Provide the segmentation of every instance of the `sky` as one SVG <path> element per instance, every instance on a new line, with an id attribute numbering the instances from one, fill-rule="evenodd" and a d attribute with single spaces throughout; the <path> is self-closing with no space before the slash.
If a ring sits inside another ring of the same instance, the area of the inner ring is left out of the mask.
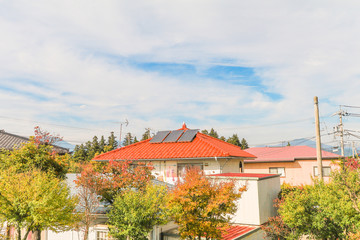
<path id="1" fill-rule="evenodd" d="M 331 115 L 339 110 L 339 105 L 360 106 L 360 1 L 304 0 L 283 1 L 201 0 L 192 1 L 182 0 L 123 1 L 119 0 L 93 1 L 86 0 L 70 1 L 66 0 L 58 1 L 50 0 L 36 1 L 0 0 L 0 120 L 0 129 L 24 136 L 33 135 L 35 125 L 62 137 L 69 143 L 78 144 L 91 140 L 94 135 L 107 137 L 112 130 L 119 137 L 121 124 L 128 120 L 129 124 L 122 124 L 122 136 L 129 132 L 140 138 L 146 127 L 153 131 L 179 129 L 184 121 L 190 129 L 215 129 L 221 135 L 228 137 L 234 133 L 247 140 L 250 146 L 275 144 L 301 138 L 311 139 L 315 135 L 314 96 L 318 96 L 321 120 L 321 131 L 324 143 L 336 145 L 339 139 L 331 134 L 339 119 Z M 359 117 L 344 117 L 345 128 L 360 131 Z M 360 114 L 360 108 L 341 107 L 346 111 Z M 360 139 L 347 137 L 348 144 L 353 140 L 357 145 Z"/>

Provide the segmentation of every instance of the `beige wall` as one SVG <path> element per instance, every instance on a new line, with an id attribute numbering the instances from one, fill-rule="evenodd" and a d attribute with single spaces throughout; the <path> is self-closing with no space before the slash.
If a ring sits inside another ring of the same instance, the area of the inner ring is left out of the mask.
<path id="1" fill-rule="evenodd" d="M 318 165 L 317 164 L 316 160 L 297 160 L 294 162 L 288 162 L 266 163 L 245 163 L 244 173 L 269 173 L 269 167 L 285 167 L 285 177 L 280 177 L 281 184 L 285 182 L 294 185 L 308 184 L 312 184 L 312 180 L 311 177 L 314 177 L 313 172 L 313 167 Z M 322 163 L 323 166 L 330 166 L 332 170 L 337 168 L 337 164 L 333 164 L 331 160 L 323 160 Z M 328 180 L 330 177 L 324 177 L 324 180 Z"/>

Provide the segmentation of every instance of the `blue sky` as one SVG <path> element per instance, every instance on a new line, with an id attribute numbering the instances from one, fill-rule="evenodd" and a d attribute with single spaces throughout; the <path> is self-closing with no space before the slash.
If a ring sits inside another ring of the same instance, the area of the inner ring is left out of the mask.
<path id="1" fill-rule="evenodd" d="M 120 123 L 128 119 L 130 123 L 124 130 L 140 137 L 146 128 L 151 128 L 153 132 L 166 129 L 178 129 L 185 121 L 190 128 L 205 129 L 215 128 L 220 134 L 227 137 L 234 133 L 247 139 L 250 145 L 266 144 L 314 136 L 313 97 L 319 96 L 323 133 L 329 133 L 339 120 L 331 116 L 341 104 L 356 105 L 360 100 L 359 66 L 360 62 L 359 4 L 355 1 L 284 1 L 204 1 L 105 1 L 46 1 L 0 1 L 0 31 L 2 43 L 0 47 L 0 99 L 0 125 L 6 131 L 27 136 L 32 134 L 34 126 L 39 125 L 47 130 L 61 135 L 66 140 L 74 144 L 85 142 L 95 136 L 107 135 L 113 130 L 119 135 Z M 357 118 L 347 118 L 345 122 L 349 129 L 359 129 Z M 331 136 L 324 140 L 331 144 L 338 144 Z"/>

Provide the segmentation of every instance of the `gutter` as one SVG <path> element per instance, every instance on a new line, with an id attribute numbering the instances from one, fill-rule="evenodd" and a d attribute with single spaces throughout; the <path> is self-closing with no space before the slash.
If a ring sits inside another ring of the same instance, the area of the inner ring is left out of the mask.
<path id="1" fill-rule="evenodd" d="M 137 160 L 131 159 L 115 159 L 97 160 L 92 160 L 90 161 L 103 162 L 112 160 L 117 161 L 128 161 L 126 160 L 133 161 L 166 161 L 183 160 L 197 160 L 201 159 L 206 160 L 214 160 L 212 159 L 216 158 L 215 162 L 218 159 L 243 159 L 241 160 L 250 159 L 254 159 L 256 158 L 239 157 L 233 156 L 229 156 L 227 157 L 206 157 L 188 158 L 167 158 L 149 159 L 135 159 Z"/>

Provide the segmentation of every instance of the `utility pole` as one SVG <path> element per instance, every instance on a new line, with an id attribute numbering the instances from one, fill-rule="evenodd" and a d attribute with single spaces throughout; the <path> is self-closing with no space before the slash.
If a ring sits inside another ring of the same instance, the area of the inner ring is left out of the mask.
<path id="1" fill-rule="evenodd" d="M 339 125 L 335 127 L 336 132 L 339 133 L 340 139 L 341 156 L 344 156 L 344 130 L 342 118 L 343 116 L 347 116 L 348 114 L 348 113 L 341 109 L 341 106 L 340 106 L 340 110 L 336 113 L 335 113 L 331 116 L 335 115 L 339 115 Z"/>
<path id="2" fill-rule="evenodd" d="M 323 180 L 322 165 L 322 160 L 321 145 L 320 128 L 319 113 L 318 102 L 318 98 L 316 95 L 314 98 L 314 108 L 315 116 L 316 134 L 316 145 L 317 159 L 317 163 L 318 175 L 320 180 Z"/>
<path id="3" fill-rule="evenodd" d="M 119 141 L 118 148 L 122 147 L 121 146 L 121 142 L 122 130 L 122 126 L 124 123 L 127 127 L 129 123 L 130 122 L 126 119 L 125 118 L 125 122 L 118 122 L 116 123 L 120 123 L 120 128 Z"/>

